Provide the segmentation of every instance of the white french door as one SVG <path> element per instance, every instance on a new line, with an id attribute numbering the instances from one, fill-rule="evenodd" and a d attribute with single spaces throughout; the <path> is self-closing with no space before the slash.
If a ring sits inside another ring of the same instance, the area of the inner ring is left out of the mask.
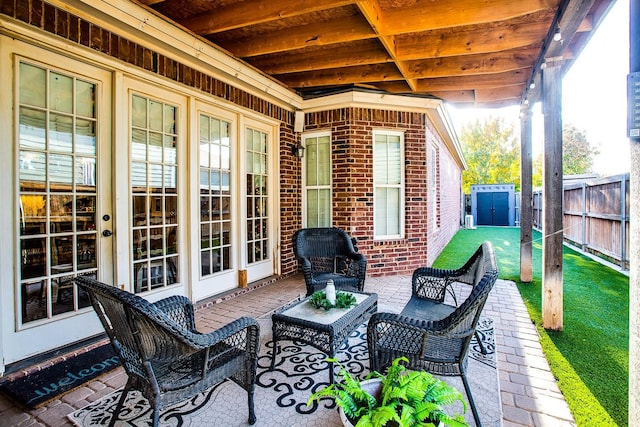
<path id="1" fill-rule="evenodd" d="M 273 127 L 251 120 L 246 120 L 243 127 L 244 139 L 243 155 L 244 159 L 240 180 L 243 192 L 242 215 L 243 250 L 242 255 L 249 283 L 276 273 L 276 267 L 279 263 L 278 255 L 275 250 L 277 237 L 279 232 L 277 228 L 279 212 L 277 208 L 279 171 L 277 167 L 277 149 L 278 145 L 274 139 L 275 132 Z"/>
<path id="2" fill-rule="evenodd" d="M 118 194 L 128 194 L 128 211 L 119 207 L 122 218 L 129 218 L 128 227 L 129 239 L 118 238 L 118 252 L 128 253 L 129 277 L 119 282 L 129 281 L 128 290 L 154 300 L 172 294 L 185 294 L 185 285 L 189 277 L 186 267 L 185 241 L 187 218 L 186 202 L 187 134 L 187 98 L 176 92 L 132 78 L 125 78 L 123 91 L 126 95 L 127 117 L 122 117 L 121 122 L 128 123 L 126 136 L 128 143 L 127 150 L 119 150 L 118 165 L 128 165 L 128 174 L 119 174 L 115 179 Z"/>
<path id="3" fill-rule="evenodd" d="M 192 190 L 193 196 L 191 222 L 197 226 L 192 227 L 191 241 L 193 282 L 193 299 L 198 300 L 238 287 L 239 258 L 238 254 L 239 242 L 238 206 L 239 200 L 238 194 L 237 175 L 239 170 L 238 163 L 237 115 L 210 105 L 198 102 L 196 107 L 197 115 L 193 128 L 197 129 L 198 147 L 192 155 L 192 164 L 199 166 L 192 169 L 192 175 L 197 175 L 197 182 L 192 178 Z"/>
<path id="4" fill-rule="evenodd" d="M 2 171 L 2 182 L 14 182 L 13 213 L 13 232 L 15 272 L 12 281 L 10 305 L 3 301 L 4 363 L 9 363 L 101 332 L 102 328 L 89 306 L 87 295 L 74 286 L 72 280 L 75 275 L 88 275 L 108 282 L 113 279 L 112 255 L 111 154 L 111 73 L 15 41 L 5 44 L 13 61 L 3 63 L 2 75 L 11 75 L 16 89 L 12 102 L 15 127 L 12 142 L 14 154 L 15 175 L 8 176 Z"/>

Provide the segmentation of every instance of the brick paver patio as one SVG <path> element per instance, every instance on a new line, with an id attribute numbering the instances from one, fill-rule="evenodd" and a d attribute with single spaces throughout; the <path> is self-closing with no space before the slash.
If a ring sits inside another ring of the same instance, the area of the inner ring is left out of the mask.
<path id="1" fill-rule="evenodd" d="M 504 427 L 527 426 L 552 427 L 575 426 L 573 418 L 550 370 L 541 348 L 535 327 L 531 321 L 514 282 L 498 280 L 484 309 L 484 315 L 494 319 L 496 346 Z M 304 282 L 300 274 L 276 282 L 230 293 L 197 306 L 196 318 L 198 329 L 205 331 L 212 330 L 242 315 L 258 317 L 275 309 L 305 292 Z M 127 377 L 121 367 L 82 386 L 35 410 L 28 410 L 16 404 L 4 394 L 0 392 L 0 426 L 45 426 L 54 427 L 71 425 L 66 415 L 124 386 Z M 410 297 L 410 276 L 393 276 L 389 277 L 367 278 L 365 291 L 378 293 L 380 307 L 402 307 Z M 39 368 L 35 365 L 24 371 L 8 374 L 3 380 Z"/>

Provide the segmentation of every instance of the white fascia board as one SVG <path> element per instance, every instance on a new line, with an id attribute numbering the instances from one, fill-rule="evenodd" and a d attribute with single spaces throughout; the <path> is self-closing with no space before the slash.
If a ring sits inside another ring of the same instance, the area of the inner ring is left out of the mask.
<path id="1" fill-rule="evenodd" d="M 342 93 L 304 100 L 301 107 L 305 113 L 331 110 L 341 108 L 362 108 L 421 113 L 426 115 L 433 124 L 447 147 L 458 163 L 463 169 L 467 168 L 458 137 L 445 104 L 442 100 L 429 98 L 366 92 L 354 90 Z"/>
<path id="2" fill-rule="evenodd" d="M 144 8 L 128 0 L 47 0 L 53 5 L 98 25 L 133 42 L 139 43 L 152 50 L 182 63 L 286 109 L 292 111 L 300 108 L 302 101 L 300 96 L 283 85 L 202 38 L 189 32 L 176 24 L 169 21 L 152 11 Z"/>
<path id="3" fill-rule="evenodd" d="M 441 100 L 428 98 L 405 96 L 389 94 L 364 92 L 356 90 L 304 100 L 302 103 L 302 108 L 305 113 L 321 111 L 326 111 L 339 108 L 364 108 L 396 111 L 425 113 L 428 110 L 436 108 L 443 103 Z"/>
<path id="4" fill-rule="evenodd" d="M 435 109 L 427 111 L 427 116 L 434 125 L 436 129 L 449 151 L 464 171 L 468 168 L 463 154 L 462 148 L 449 113 L 446 104 L 442 103 Z"/>

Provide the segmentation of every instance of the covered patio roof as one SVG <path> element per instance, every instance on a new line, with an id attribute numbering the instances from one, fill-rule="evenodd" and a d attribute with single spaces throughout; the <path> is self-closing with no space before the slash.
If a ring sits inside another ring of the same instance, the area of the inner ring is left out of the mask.
<path id="1" fill-rule="evenodd" d="M 321 94 L 343 86 L 357 86 L 376 89 L 392 93 L 434 97 L 459 106 L 498 107 L 521 104 L 526 98 L 536 99 L 535 83 L 545 59 L 562 60 L 565 72 L 585 45 L 613 2 L 609 0 L 462 0 L 454 2 L 447 0 L 287 0 L 272 1 L 251 0 L 140 0 L 143 5 L 253 66 L 303 96 Z"/>

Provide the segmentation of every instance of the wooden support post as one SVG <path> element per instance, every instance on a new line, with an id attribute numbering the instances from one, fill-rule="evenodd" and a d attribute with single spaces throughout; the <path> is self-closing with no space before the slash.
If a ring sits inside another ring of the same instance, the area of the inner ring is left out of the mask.
<path id="1" fill-rule="evenodd" d="M 561 87 L 562 82 L 561 65 L 557 63 L 548 63 L 543 73 L 544 152 L 543 173 L 543 255 L 542 278 L 542 320 L 544 328 L 559 331 L 563 329 L 563 211 L 563 177 L 562 146 Z"/>
<path id="2" fill-rule="evenodd" d="M 629 286 L 630 290 L 630 318 L 629 325 L 630 329 L 629 356 L 629 427 L 640 427 L 640 138 L 633 138 L 630 143 L 631 148 L 630 177 L 630 246 L 629 250 L 630 270 Z M 629 25 L 629 39 L 630 51 L 629 68 L 630 73 L 640 72 L 640 0 L 630 0 Z"/>
<path id="3" fill-rule="evenodd" d="M 520 212 L 520 281 L 527 283 L 532 281 L 532 229 L 533 217 L 532 194 L 532 132 L 531 111 L 528 105 L 523 105 L 521 109 L 521 181 L 520 193 L 521 195 Z"/>

